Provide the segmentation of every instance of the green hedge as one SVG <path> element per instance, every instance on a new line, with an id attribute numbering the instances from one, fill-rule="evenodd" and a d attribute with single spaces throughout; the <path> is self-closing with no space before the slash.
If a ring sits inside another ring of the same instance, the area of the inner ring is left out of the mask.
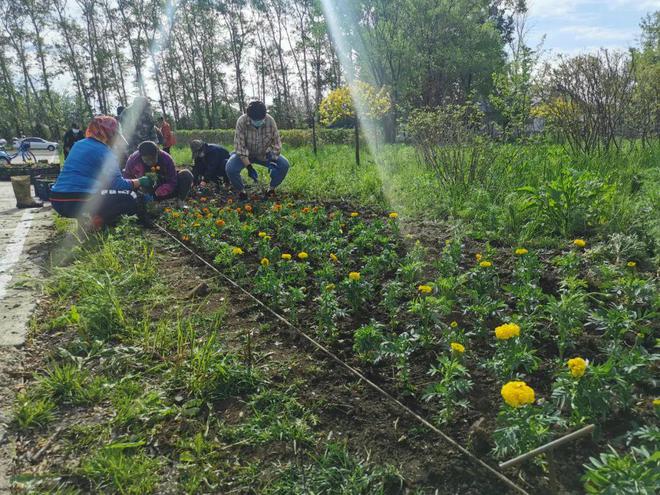
<path id="1" fill-rule="evenodd" d="M 234 129 L 213 129 L 205 130 L 202 129 L 198 130 L 176 130 L 177 145 L 182 146 L 186 146 L 194 139 L 200 139 L 206 142 L 233 145 Z M 353 144 L 354 140 L 354 129 L 317 129 L 317 138 L 319 144 Z M 286 129 L 280 131 L 281 138 L 284 144 L 293 147 L 298 147 L 312 144 L 312 133 L 311 129 Z"/>

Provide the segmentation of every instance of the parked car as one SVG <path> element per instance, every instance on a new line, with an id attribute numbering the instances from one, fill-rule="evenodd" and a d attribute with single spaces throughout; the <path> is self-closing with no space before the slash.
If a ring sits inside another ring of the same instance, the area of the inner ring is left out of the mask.
<path id="1" fill-rule="evenodd" d="M 44 150 L 53 151 L 58 148 L 58 142 L 51 142 L 39 137 L 27 137 L 25 138 L 15 139 L 14 143 L 14 147 L 18 148 L 22 142 L 29 142 L 31 150 Z"/>

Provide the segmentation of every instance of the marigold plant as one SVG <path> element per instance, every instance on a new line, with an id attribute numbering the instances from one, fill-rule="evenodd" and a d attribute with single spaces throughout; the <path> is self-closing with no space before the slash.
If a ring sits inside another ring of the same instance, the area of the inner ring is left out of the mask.
<path id="1" fill-rule="evenodd" d="M 580 357 L 575 357 L 567 361 L 567 365 L 573 377 L 578 378 L 582 377 L 584 374 L 588 365 L 588 361 L 587 361 Z"/>
<path id="2" fill-rule="evenodd" d="M 450 346 L 452 350 L 452 351 L 462 354 L 465 352 L 465 348 L 462 344 L 455 342 L 451 342 Z"/>
<path id="3" fill-rule="evenodd" d="M 520 334 L 520 328 L 517 324 L 513 323 L 508 323 L 499 326 L 495 328 L 495 335 L 498 340 L 507 340 L 513 337 L 518 337 Z"/>
<path id="4" fill-rule="evenodd" d="M 520 407 L 525 405 L 534 403 L 535 399 L 535 395 L 534 390 L 523 381 L 510 381 L 501 387 L 501 395 L 507 404 L 512 407 Z"/>

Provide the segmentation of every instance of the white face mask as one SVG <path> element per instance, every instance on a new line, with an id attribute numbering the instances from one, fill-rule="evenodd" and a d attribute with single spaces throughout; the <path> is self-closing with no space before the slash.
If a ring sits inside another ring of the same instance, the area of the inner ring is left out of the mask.
<path id="1" fill-rule="evenodd" d="M 78 133 L 81 131 L 77 128 L 72 128 L 72 130 L 74 133 Z"/>

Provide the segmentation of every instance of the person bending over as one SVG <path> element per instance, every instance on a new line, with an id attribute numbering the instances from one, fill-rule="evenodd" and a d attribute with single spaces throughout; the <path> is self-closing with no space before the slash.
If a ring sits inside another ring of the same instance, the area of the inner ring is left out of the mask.
<path id="1" fill-rule="evenodd" d="M 73 218 L 88 214 L 96 226 L 115 223 L 119 216 L 136 214 L 143 219 L 147 218 L 143 214 L 135 192 L 141 187 L 150 188 L 153 182 L 147 177 L 130 180 L 122 177 L 117 158 L 112 149 L 113 144 L 119 133 L 119 124 L 114 117 L 102 115 L 93 118 L 85 133 L 85 138 L 77 142 L 70 152 L 56 181 L 51 190 L 50 201 L 55 211 L 64 217 Z"/>
<path id="2" fill-rule="evenodd" d="M 220 145 L 207 143 L 200 140 L 191 140 L 190 145 L 194 161 L 193 174 L 196 182 L 204 187 L 206 181 L 218 183 L 222 180 L 227 185 L 230 183 L 225 170 L 226 164 L 230 156 L 229 151 Z"/>
<path id="3" fill-rule="evenodd" d="M 154 141 L 144 141 L 138 145 L 137 151 L 131 154 L 127 160 L 123 175 L 126 179 L 135 179 L 151 173 L 157 177 L 153 192 L 155 200 L 164 200 L 176 197 L 181 207 L 190 192 L 193 181 L 193 175 L 187 168 L 177 172 L 173 158 L 164 151 L 160 150 Z"/>
<path id="4" fill-rule="evenodd" d="M 241 169 L 250 167 L 254 163 L 267 167 L 270 174 L 270 186 L 267 193 L 267 197 L 274 197 L 275 188 L 280 185 L 288 173 L 289 163 L 281 154 L 281 140 L 275 120 L 267 112 L 266 105 L 260 101 L 253 101 L 248 106 L 245 114 L 238 118 L 234 138 L 235 152 L 228 161 L 226 167 L 226 172 L 233 187 L 238 191 L 240 200 L 247 200 L 247 195 L 244 184 L 241 178 Z"/>

